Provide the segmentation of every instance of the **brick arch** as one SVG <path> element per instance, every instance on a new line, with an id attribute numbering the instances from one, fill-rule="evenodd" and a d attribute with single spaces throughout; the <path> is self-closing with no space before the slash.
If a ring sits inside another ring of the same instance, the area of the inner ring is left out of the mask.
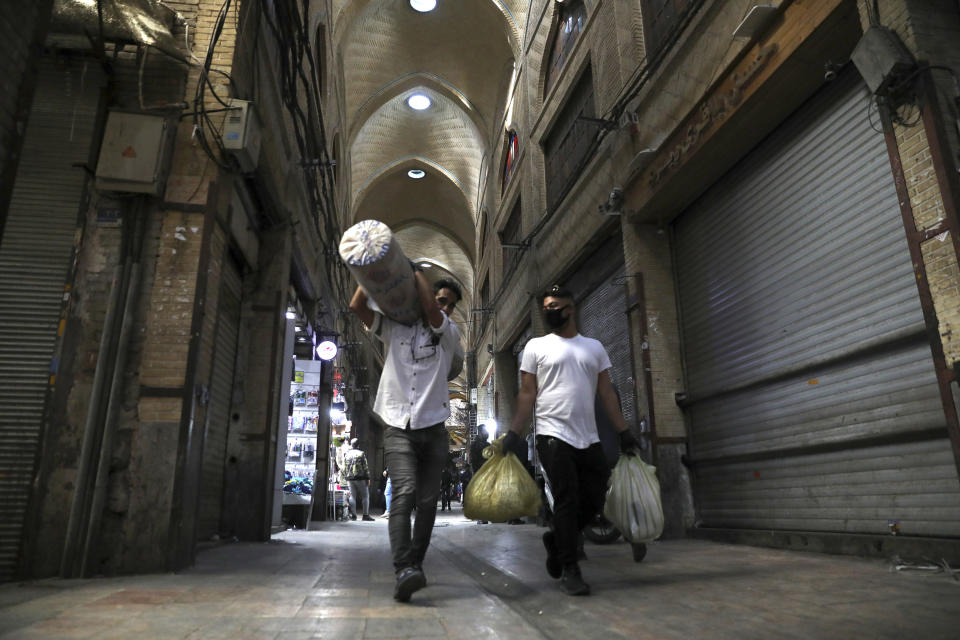
<path id="1" fill-rule="evenodd" d="M 372 218 L 380 220 L 395 230 L 415 225 L 425 225 L 440 230 L 455 243 L 472 264 L 474 253 L 476 231 L 471 204 L 458 184 L 440 167 L 423 158 L 409 157 L 397 161 L 386 167 L 364 186 L 355 199 L 350 215 L 351 224 L 363 219 Z M 406 177 L 407 170 L 414 167 L 428 169 L 424 184 Z"/>
<path id="2" fill-rule="evenodd" d="M 475 125 L 479 131 L 485 131 L 487 126 L 479 112 L 463 92 L 443 79 L 429 72 L 420 71 L 394 80 L 369 97 L 357 111 L 351 119 L 351 126 L 348 144 L 352 144 L 357 135 L 369 119 L 382 107 L 395 98 L 416 88 L 422 87 L 435 92 L 446 97 L 453 103 L 459 106 L 463 112 Z"/>
<path id="3" fill-rule="evenodd" d="M 495 8 L 502 16 L 504 20 L 504 30 L 515 58 L 520 56 L 523 39 L 523 30 L 526 19 L 526 0 L 486 0 L 487 4 Z M 332 35 L 334 43 L 340 43 L 352 29 L 357 18 L 373 0 L 342 0 L 340 8 L 334 8 L 333 30 Z M 462 2 L 467 0 L 453 0 L 458 2 Z"/>
<path id="4" fill-rule="evenodd" d="M 435 168 L 454 183 L 467 203 L 467 209 L 474 216 L 475 201 L 478 195 L 482 159 L 485 155 L 487 145 L 482 132 L 458 105 L 441 94 L 427 92 L 435 101 L 429 113 L 413 112 L 404 102 L 405 94 L 399 94 L 368 118 L 349 146 L 351 187 L 351 199 L 357 201 L 369 185 L 390 174 L 398 165 L 421 161 Z"/>

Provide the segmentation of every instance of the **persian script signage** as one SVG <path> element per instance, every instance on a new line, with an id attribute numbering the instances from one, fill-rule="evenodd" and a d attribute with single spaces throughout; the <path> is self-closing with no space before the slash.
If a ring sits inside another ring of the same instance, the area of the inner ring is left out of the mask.
<path id="1" fill-rule="evenodd" d="M 789 2 L 762 41 L 747 49 L 703 95 L 670 133 L 642 174 L 627 188 L 625 204 L 633 212 L 629 215 L 634 221 L 658 219 L 677 213 L 734 163 L 823 82 L 822 59 L 846 60 L 861 31 L 859 16 L 856 5 L 845 0 L 819 0 L 815 2 Z M 627 112 L 624 124 L 646 119 L 646 115 Z M 697 64 L 693 55 L 688 64 Z"/>
<path id="2" fill-rule="evenodd" d="M 656 187 L 670 170 L 680 165 L 691 151 L 695 150 L 708 132 L 717 127 L 734 111 L 744 97 L 745 90 L 756 78 L 779 48 L 775 42 L 762 47 L 757 55 L 742 69 L 734 73 L 728 86 L 721 89 L 701 104 L 692 117 L 693 121 L 683 128 L 678 140 L 671 142 L 664 160 L 649 172 L 649 186 Z"/>

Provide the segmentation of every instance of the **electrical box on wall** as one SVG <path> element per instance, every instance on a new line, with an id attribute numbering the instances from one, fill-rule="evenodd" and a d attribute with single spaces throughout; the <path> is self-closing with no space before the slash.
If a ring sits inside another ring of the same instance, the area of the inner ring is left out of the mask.
<path id="1" fill-rule="evenodd" d="M 245 172 L 251 172 L 256 169 L 261 143 L 261 135 L 259 123 L 252 102 L 236 99 L 232 99 L 228 101 L 229 109 L 223 129 L 222 143 L 225 150 L 236 158 L 241 170 Z"/>
<path id="2" fill-rule="evenodd" d="M 96 169 L 96 188 L 107 191 L 160 194 L 163 184 L 162 175 L 164 155 L 167 144 L 167 121 L 165 117 L 145 114 L 111 111 L 108 116 Z"/>
<path id="3" fill-rule="evenodd" d="M 881 27 L 871 26 L 864 33 L 851 55 L 851 59 L 872 93 L 882 92 L 906 73 L 911 71 L 916 65 L 912 55 L 903 44 L 895 32 Z"/>

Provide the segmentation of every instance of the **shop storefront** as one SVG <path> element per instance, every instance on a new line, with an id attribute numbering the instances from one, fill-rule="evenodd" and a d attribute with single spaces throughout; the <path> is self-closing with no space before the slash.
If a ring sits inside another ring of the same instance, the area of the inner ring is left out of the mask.
<path id="1" fill-rule="evenodd" d="M 600 341 L 609 356 L 612 366 L 609 372 L 611 382 L 620 400 L 621 409 L 628 424 L 638 433 L 643 430 L 643 415 L 638 415 L 636 407 L 635 376 L 627 313 L 626 284 L 621 235 L 617 233 L 610 236 L 588 256 L 567 283 L 577 302 L 579 332 L 583 335 Z M 611 461 L 616 459 L 619 449 L 614 427 L 597 402 L 595 413 L 602 443 Z"/>
<path id="2" fill-rule="evenodd" d="M 870 114 L 871 97 L 857 73 L 849 70 L 808 101 L 675 221 L 676 264 L 688 392 L 684 406 L 690 421 L 690 452 L 696 468 L 695 497 L 703 527 L 939 536 L 960 536 L 960 493 L 920 305 L 884 140 Z"/>
<path id="3" fill-rule="evenodd" d="M 321 426 L 327 422 L 320 419 L 320 400 L 322 385 L 323 361 L 297 360 L 294 364 L 293 380 L 290 385 L 284 452 L 284 465 L 282 502 L 286 520 L 302 528 L 306 528 L 312 515 L 314 502 L 319 499 L 322 506 L 325 493 L 316 486 L 318 451 L 319 442 L 318 437 Z"/>

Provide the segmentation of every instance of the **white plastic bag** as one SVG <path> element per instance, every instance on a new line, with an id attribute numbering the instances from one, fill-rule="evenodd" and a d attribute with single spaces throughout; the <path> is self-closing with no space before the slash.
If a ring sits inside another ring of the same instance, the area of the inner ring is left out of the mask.
<path id="1" fill-rule="evenodd" d="M 627 540 L 635 543 L 652 541 L 661 535 L 665 523 L 661 504 L 660 489 L 655 467 L 647 464 L 637 455 L 621 455 L 612 472 L 604 508 L 604 516 L 615 525 Z"/>

